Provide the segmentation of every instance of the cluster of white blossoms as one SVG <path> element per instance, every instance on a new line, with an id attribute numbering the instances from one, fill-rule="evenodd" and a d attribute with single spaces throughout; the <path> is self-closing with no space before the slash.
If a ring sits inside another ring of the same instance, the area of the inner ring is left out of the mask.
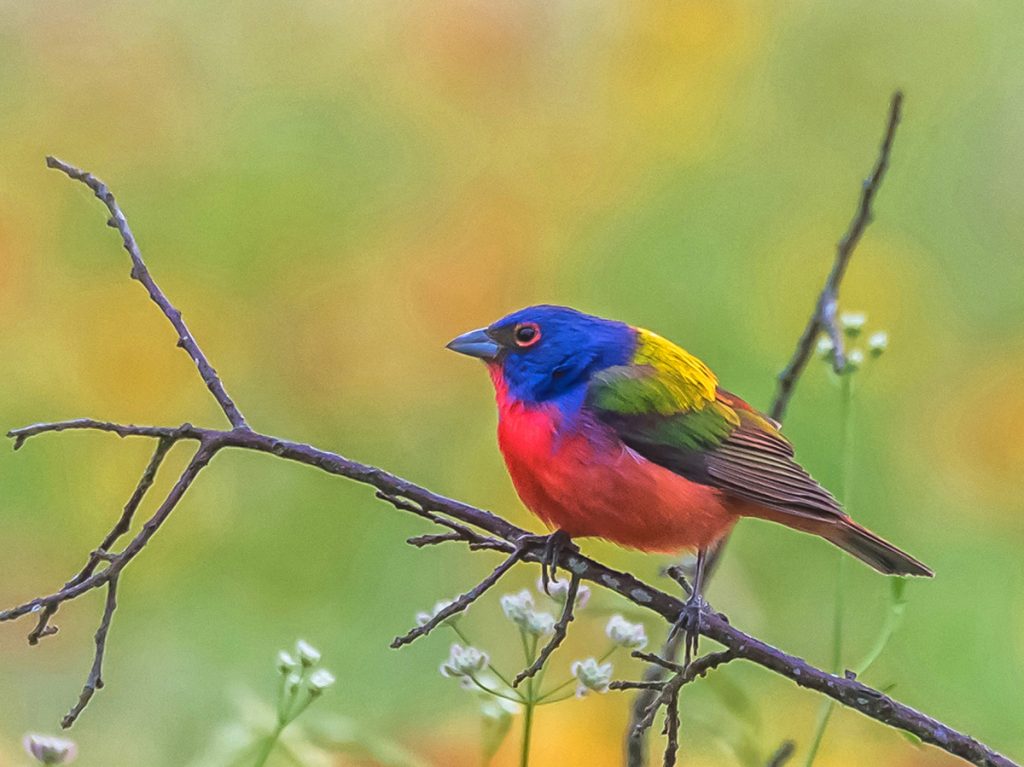
<path id="1" fill-rule="evenodd" d="M 527 634 L 537 637 L 543 636 L 553 633 L 556 620 L 552 614 L 546 611 L 536 610 L 532 593 L 525 589 L 516 594 L 510 594 L 502 596 L 500 601 L 505 616 Z"/>
<path id="2" fill-rule="evenodd" d="M 439 666 L 441 675 L 448 678 L 458 678 L 465 688 L 482 691 L 489 706 L 485 715 L 501 718 L 515 713 L 520 705 L 532 705 L 523 688 L 511 688 L 492 667 L 487 653 L 473 646 L 457 643 L 450 646 L 449 657 Z M 643 624 L 630 622 L 620 614 L 613 614 L 606 624 L 603 631 L 612 644 L 600 658 L 590 657 L 575 660 L 570 664 L 571 678 L 548 693 L 542 693 L 533 702 L 544 702 L 553 693 L 575 681 L 577 698 L 592 692 L 603 693 L 609 690 L 614 666 L 606 660 L 616 649 L 639 650 L 647 646 L 648 638 Z M 537 594 L 527 589 L 504 595 L 499 600 L 504 615 L 517 629 L 535 654 L 538 639 L 555 633 L 556 619 L 552 612 L 539 608 Z M 546 596 L 564 612 L 570 589 L 570 581 L 564 580 L 549 580 L 547 593 L 541 580 L 537 582 L 536 591 L 541 597 Z M 586 585 L 578 584 L 575 595 L 574 610 L 582 609 L 589 601 L 592 592 Z M 430 621 L 451 602 L 437 602 L 431 612 L 417 614 L 417 623 L 422 626 Z M 452 618 L 445 621 L 466 642 L 463 630 L 454 624 Z"/>
<path id="3" fill-rule="evenodd" d="M 643 624 L 629 622 L 620 615 L 616 614 L 611 617 L 606 627 L 606 634 L 615 644 L 633 650 L 638 650 L 646 647 L 648 640 Z"/>
<path id="4" fill-rule="evenodd" d="M 442 676 L 450 678 L 472 677 L 486 668 L 490 662 L 487 653 L 470 646 L 464 647 L 458 644 L 453 644 L 450 649 L 449 658 L 440 665 L 440 672 Z"/>
<path id="5" fill-rule="evenodd" d="M 574 661 L 571 665 L 571 671 L 578 683 L 576 691 L 577 697 L 583 697 L 589 691 L 604 693 L 608 691 L 613 669 L 611 662 L 600 664 L 595 658 L 591 657 L 586 659 Z"/>
<path id="6" fill-rule="evenodd" d="M 306 641 L 299 639 L 296 643 L 294 652 L 280 651 L 277 657 L 277 669 L 285 678 L 284 689 L 292 696 L 296 695 L 301 687 L 305 687 L 311 696 L 315 697 L 334 684 L 336 680 L 333 674 L 325 668 L 313 668 L 321 661 L 321 653 Z"/>
<path id="7" fill-rule="evenodd" d="M 848 312 L 840 314 L 839 323 L 846 338 L 852 341 L 861 337 L 866 329 L 867 315 L 862 312 Z M 877 331 L 868 336 L 866 344 L 867 355 L 874 359 L 878 358 L 887 350 L 889 342 L 888 334 L 884 331 Z M 855 345 L 846 352 L 846 365 L 844 371 L 852 373 L 858 371 L 864 364 L 866 360 L 865 349 Z M 818 338 L 816 350 L 820 358 L 827 362 L 832 360 L 835 347 L 832 341 L 826 334 Z"/>
<path id="8" fill-rule="evenodd" d="M 26 752 L 40 763 L 44 765 L 58 765 L 71 763 L 77 756 L 77 746 L 72 740 L 51 736 L 31 733 L 25 736 L 23 740 L 23 746 Z"/>

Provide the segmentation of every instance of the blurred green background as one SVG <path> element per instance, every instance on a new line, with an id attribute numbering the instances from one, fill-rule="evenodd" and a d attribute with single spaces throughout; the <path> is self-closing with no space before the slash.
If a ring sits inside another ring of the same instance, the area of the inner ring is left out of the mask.
<path id="1" fill-rule="evenodd" d="M 449 337 L 529 303 L 560 302 L 653 328 L 706 359 L 729 388 L 762 408 L 805 320 L 875 154 L 891 90 L 905 88 L 907 108 L 874 222 L 853 261 L 841 302 L 892 335 L 891 350 L 857 382 L 854 516 L 932 565 L 939 577 L 911 584 L 905 624 L 865 680 L 1008 753 L 1024 757 L 1024 501 L 1024 258 L 1024 7 L 1018 2 L 511 2 L 4 2 L 0 3 L 0 418 L 5 427 L 85 415 L 139 423 L 224 422 L 163 319 L 128 275 L 128 260 L 88 191 L 42 166 L 48 152 L 96 172 L 117 191 L 155 276 L 179 307 L 255 428 L 337 450 L 540 529 L 517 502 L 495 446 L 492 392 L 482 369 L 442 349 Z M 496 564 L 493 555 L 454 548 L 415 551 L 402 542 L 426 526 L 376 501 L 366 488 L 259 455 L 220 455 L 165 527 L 123 578 L 102 691 L 73 730 L 84 764 L 196 764 L 249 697 L 273 700 L 275 652 L 301 636 L 318 645 L 340 682 L 308 716 L 402 745 L 427 764 L 478 764 L 477 704 L 436 670 L 451 637 L 433 636 L 397 654 L 386 644 L 438 598 L 454 595 Z M 5 607 L 61 585 L 120 512 L 151 447 L 101 434 L 64 434 L 0 455 L 0 601 Z M 709 596 L 740 627 L 820 664 L 828 664 L 835 564 L 831 547 L 783 529 L 751 521 L 740 525 Z M 734 664 L 684 696 L 684 753 L 690 764 L 740 764 L 751 743 L 765 755 L 786 737 L 806 747 L 820 700 L 757 668 Z M 28 648 L 28 621 L 0 626 L 0 766 L 25 764 L 18 741 L 26 730 L 54 731 L 87 672 L 102 598 L 95 593 L 59 613 L 60 635 Z M 628 699 L 619 692 L 541 710 L 534 764 L 618 765 Z M 785 427 L 804 463 L 829 486 L 838 484 L 838 391 L 815 362 L 800 387 Z M 852 712 L 839 711 L 817 764 L 946 765 L 952 761 Z M 866 651 L 886 615 L 887 582 L 856 564 L 849 568 L 849 662 Z M 512 670 L 517 646 L 493 595 L 466 618 L 476 641 Z M 555 665 L 601 651 L 603 617 L 624 604 L 597 594 Z M 588 541 L 585 551 L 654 580 L 664 561 Z M 156 487 L 164 490 L 187 457 L 178 449 Z M 498 592 L 532 584 L 537 572 L 523 567 Z M 514 760 L 515 735 L 495 763 Z M 333 764 L 368 763 L 338 752 Z M 620 662 L 617 676 L 642 670 Z"/>

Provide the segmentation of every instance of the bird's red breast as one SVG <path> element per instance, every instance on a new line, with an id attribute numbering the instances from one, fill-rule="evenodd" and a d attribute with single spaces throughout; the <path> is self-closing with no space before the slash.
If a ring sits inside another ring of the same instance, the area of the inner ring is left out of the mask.
<path id="1" fill-rule="evenodd" d="M 622 443 L 611 429 L 582 412 L 568 417 L 554 404 L 527 404 L 510 396 L 498 366 L 490 365 L 499 412 L 498 441 L 511 478 L 522 502 L 550 528 L 562 529 L 572 537 L 593 536 L 645 551 L 666 553 L 712 545 L 726 534 L 737 520 L 736 501 L 715 488 L 690 481 L 646 459 Z"/>

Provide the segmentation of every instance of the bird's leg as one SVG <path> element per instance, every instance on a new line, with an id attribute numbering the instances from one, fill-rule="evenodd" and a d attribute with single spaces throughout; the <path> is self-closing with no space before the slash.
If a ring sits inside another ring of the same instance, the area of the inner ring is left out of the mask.
<path id="1" fill-rule="evenodd" d="M 707 549 L 698 549 L 696 564 L 691 591 L 677 622 L 670 633 L 670 638 L 681 630 L 685 630 L 684 653 L 683 667 L 687 669 L 692 658 L 696 655 L 698 647 L 701 615 L 707 606 L 702 594 L 707 560 Z"/>
<path id="2" fill-rule="evenodd" d="M 541 577 L 543 590 L 550 596 L 549 587 L 550 582 L 557 579 L 557 566 L 563 551 L 568 550 L 575 552 L 579 551 L 578 547 L 573 543 L 570 536 L 564 531 L 560 529 L 548 535 L 527 535 L 520 537 L 517 541 L 517 546 L 533 546 L 543 544 L 543 551 L 541 555 Z"/>

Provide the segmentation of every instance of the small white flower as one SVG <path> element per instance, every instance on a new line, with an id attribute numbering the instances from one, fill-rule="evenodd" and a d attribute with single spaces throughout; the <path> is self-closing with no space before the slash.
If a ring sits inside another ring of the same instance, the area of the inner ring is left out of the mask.
<path id="1" fill-rule="evenodd" d="M 296 693 L 302 681 L 302 678 L 300 674 L 296 672 L 291 672 L 286 678 L 285 685 L 289 695 L 292 695 Z"/>
<path id="2" fill-rule="evenodd" d="M 310 690 L 314 695 L 318 695 L 328 688 L 335 684 L 336 680 L 335 676 L 328 670 L 321 668 L 313 672 L 308 681 L 308 686 Z"/>
<path id="3" fill-rule="evenodd" d="M 443 600 L 435 603 L 431 612 L 421 612 L 417 613 L 416 618 L 417 625 L 421 626 L 425 625 L 429 622 L 442 610 L 453 603 L 449 600 Z M 457 616 L 451 616 L 441 623 L 447 623 L 454 622 Z"/>
<path id="4" fill-rule="evenodd" d="M 300 639 L 296 644 L 296 653 L 302 666 L 307 667 L 312 667 L 320 661 L 321 657 L 321 653 L 315 648 L 305 641 Z"/>
<path id="5" fill-rule="evenodd" d="M 289 673 L 298 667 L 298 663 L 290 653 L 282 650 L 278 653 L 277 660 L 277 670 L 283 674 L 287 674 Z"/>
<path id="6" fill-rule="evenodd" d="M 44 765 L 58 765 L 73 762 L 77 755 L 77 747 L 74 742 L 66 739 L 30 733 L 23 738 L 23 747 L 28 754 Z"/>
<path id="7" fill-rule="evenodd" d="M 816 346 L 816 351 L 819 357 L 824 360 L 831 360 L 834 350 L 834 345 L 829 337 L 824 335 L 818 338 Z"/>
<path id="8" fill-rule="evenodd" d="M 471 676 L 487 667 L 489 659 L 487 654 L 473 647 L 463 647 L 458 644 L 452 644 L 448 660 L 441 664 L 440 671 L 442 676 L 454 678 Z"/>
<path id="9" fill-rule="evenodd" d="M 611 662 L 599 665 L 596 659 L 591 657 L 581 661 L 572 662 L 571 669 L 572 675 L 578 680 L 577 697 L 582 697 L 589 691 L 603 693 L 608 691 L 612 672 L 612 666 Z"/>
<path id="10" fill-rule="evenodd" d="M 867 343 L 869 352 L 872 357 L 876 358 L 880 356 L 887 350 L 889 341 L 888 334 L 884 331 L 879 331 L 872 334 L 869 338 Z"/>
<path id="11" fill-rule="evenodd" d="M 847 356 L 845 368 L 847 372 L 856 372 L 863 366 L 865 358 L 864 353 L 861 349 L 855 348 L 850 350 Z"/>
<path id="12" fill-rule="evenodd" d="M 500 600 L 501 605 L 506 617 L 521 627 L 525 628 L 527 622 L 534 609 L 534 603 L 532 595 L 529 591 L 524 589 L 517 594 L 510 594 L 502 596 Z"/>
<path id="13" fill-rule="evenodd" d="M 564 606 L 567 599 L 569 587 L 569 581 L 563 580 L 551 580 L 548 582 L 549 596 L 557 603 Z M 591 593 L 589 587 L 584 584 L 580 584 L 577 591 L 574 609 L 582 609 L 588 603 Z M 536 588 L 538 593 L 544 594 L 543 579 L 538 579 Z"/>
<path id="14" fill-rule="evenodd" d="M 606 635 L 616 644 L 629 649 L 643 649 L 648 642 L 644 625 L 640 623 L 631 623 L 620 615 L 616 614 L 611 617 L 606 627 Z"/>
<path id="15" fill-rule="evenodd" d="M 529 633 L 535 636 L 542 636 L 553 633 L 555 624 L 555 620 L 554 616 L 546 612 L 531 612 L 527 617 L 523 628 Z"/>
<path id="16" fill-rule="evenodd" d="M 845 334 L 851 338 L 855 338 L 860 335 L 867 321 L 867 317 L 865 313 L 861 312 L 845 312 L 840 315 L 840 323 Z"/>

